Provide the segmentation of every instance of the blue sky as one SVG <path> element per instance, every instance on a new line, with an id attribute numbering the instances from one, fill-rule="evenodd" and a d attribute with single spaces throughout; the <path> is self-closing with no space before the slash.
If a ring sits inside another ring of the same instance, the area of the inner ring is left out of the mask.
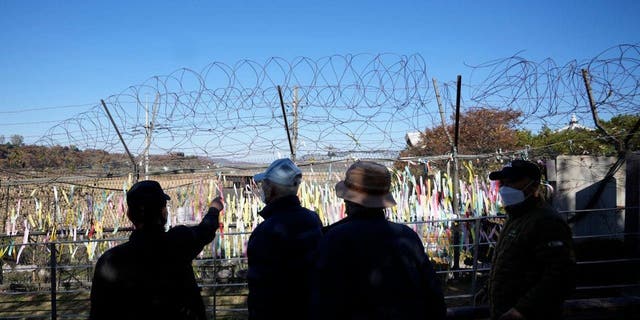
<path id="1" fill-rule="evenodd" d="M 640 20 L 640 1 L 405 1 L 348 1 L 344 0 L 302 1 L 21 1 L 2 0 L 0 7 L 0 135 L 22 134 L 29 140 L 60 120 L 66 119 L 105 98 L 156 75 L 164 75 L 182 67 L 198 70 L 214 60 L 230 64 L 242 59 L 251 59 L 260 62 L 274 56 L 290 59 L 300 56 L 319 58 L 333 54 L 390 52 L 401 54 L 419 53 L 426 61 L 429 75 L 448 82 L 465 71 L 464 63 L 476 64 L 518 53 L 527 59 L 537 61 L 549 57 L 560 63 L 589 58 L 614 45 L 639 42 Z"/>

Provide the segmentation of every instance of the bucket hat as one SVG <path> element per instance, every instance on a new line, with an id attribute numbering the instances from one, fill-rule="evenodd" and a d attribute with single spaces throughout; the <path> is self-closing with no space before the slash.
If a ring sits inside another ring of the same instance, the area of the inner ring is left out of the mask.
<path id="1" fill-rule="evenodd" d="M 390 192 L 391 180 L 391 175 L 388 169 L 384 166 L 374 162 L 368 161 L 357 161 L 346 171 L 345 179 L 339 182 L 335 186 L 335 190 L 338 197 L 361 205 L 370 208 L 385 208 L 395 206 L 396 202 Z"/>

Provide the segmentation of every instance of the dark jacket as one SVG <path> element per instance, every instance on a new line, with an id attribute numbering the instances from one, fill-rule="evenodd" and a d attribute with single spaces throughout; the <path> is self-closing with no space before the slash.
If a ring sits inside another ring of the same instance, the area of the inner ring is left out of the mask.
<path id="1" fill-rule="evenodd" d="M 308 312 L 308 307 L 310 280 L 310 271 L 312 264 L 313 254 L 321 237 L 321 230 L 322 224 L 317 214 L 301 206 L 297 196 L 285 196 L 270 203 L 259 213 L 265 220 L 257 226 L 250 236 L 247 249 L 247 254 L 249 267 L 248 272 L 249 295 L 248 299 L 249 319 L 253 320 L 264 319 L 302 319 Z"/>
<path id="2" fill-rule="evenodd" d="M 514 307 L 528 319 L 562 319 L 562 302 L 573 291 L 575 284 L 575 259 L 571 231 L 555 210 L 546 204 L 539 204 L 535 198 L 530 198 L 525 202 L 508 209 L 508 217 L 500 233 L 493 260 L 489 283 L 489 298 L 492 319 L 497 319 L 505 312 Z"/>
<path id="3" fill-rule="evenodd" d="M 105 252 L 99 259 L 96 265 L 91 290 L 91 304 L 90 319 L 206 319 L 204 304 L 193 272 L 192 261 L 215 236 L 215 232 L 218 226 L 218 209 L 211 208 L 199 225 L 191 227 L 181 226 L 174 227 L 167 232 L 159 228 L 150 230 L 142 229 L 133 231 L 128 241 Z"/>
<path id="4" fill-rule="evenodd" d="M 378 209 L 369 210 L 362 208 L 328 228 L 318 248 L 312 300 L 312 318 L 320 319 L 445 319 L 446 308 L 439 282 L 422 242 L 417 234 L 407 226 L 387 221 L 382 210 Z"/>

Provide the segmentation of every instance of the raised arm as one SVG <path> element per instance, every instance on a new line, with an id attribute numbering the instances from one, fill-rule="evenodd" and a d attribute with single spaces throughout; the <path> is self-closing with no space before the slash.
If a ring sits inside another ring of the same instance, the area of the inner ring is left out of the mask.
<path id="1" fill-rule="evenodd" d="M 203 249 L 205 245 L 211 242 L 215 237 L 215 233 L 219 226 L 219 215 L 224 206 L 220 197 L 213 199 L 206 214 L 198 225 L 189 227 L 184 226 L 180 226 L 173 228 L 169 231 L 169 235 L 176 246 L 179 253 L 183 253 L 183 258 L 190 260 L 194 259 Z"/>

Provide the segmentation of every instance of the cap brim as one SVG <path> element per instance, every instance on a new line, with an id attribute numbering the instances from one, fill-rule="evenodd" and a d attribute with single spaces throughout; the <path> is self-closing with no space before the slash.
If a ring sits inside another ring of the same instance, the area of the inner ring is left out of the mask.
<path id="1" fill-rule="evenodd" d="M 171 200 L 170 196 L 165 193 L 164 196 L 166 200 Z"/>
<path id="2" fill-rule="evenodd" d="M 256 182 L 260 182 L 264 180 L 266 176 L 266 174 L 264 171 L 263 173 L 259 173 L 255 175 L 254 174 L 253 180 Z"/>
<path id="3" fill-rule="evenodd" d="M 395 206 L 397 204 L 391 193 L 388 193 L 380 195 L 373 195 L 357 191 L 347 188 L 343 181 L 339 181 L 335 186 L 336 195 L 340 198 L 359 204 L 365 207 L 372 208 L 386 208 Z"/>
<path id="4" fill-rule="evenodd" d="M 527 176 L 526 174 L 518 171 L 511 167 L 506 167 L 501 170 L 502 171 L 491 172 L 489 176 L 490 181 L 491 180 L 513 179 L 519 179 L 523 178 Z"/>
<path id="5" fill-rule="evenodd" d="M 489 175 L 489 179 L 492 180 L 500 180 L 504 178 L 505 176 L 503 172 L 501 171 L 497 171 L 495 172 L 491 172 Z"/>

